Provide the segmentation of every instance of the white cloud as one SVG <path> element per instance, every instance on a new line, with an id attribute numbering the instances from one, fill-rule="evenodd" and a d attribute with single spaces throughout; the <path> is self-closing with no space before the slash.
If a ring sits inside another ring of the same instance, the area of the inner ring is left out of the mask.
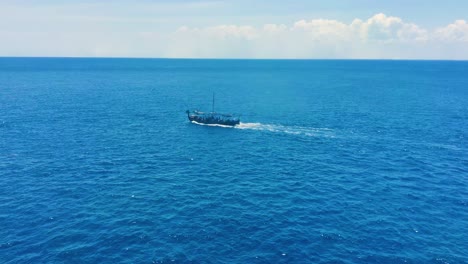
<path id="1" fill-rule="evenodd" d="M 266 33 L 272 34 L 276 34 L 285 32 L 287 30 L 287 26 L 283 24 L 278 25 L 274 24 L 265 24 L 263 27 L 263 31 Z"/>
<path id="2" fill-rule="evenodd" d="M 336 41 L 350 41 L 358 39 L 365 42 L 370 41 L 423 41 L 427 40 L 427 31 L 414 24 L 404 22 L 401 18 L 388 16 L 381 13 L 373 16 L 366 21 L 356 19 L 350 24 L 346 24 L 342 22 L 334 20 L 316 19 L 308 22 L 304 20 L 297 21 L 292 27 L 292 30 L 296 30 L 301 29 L 305 32 L 319 39 L 324 38 L 332 39 Z"/>
<path id="3" fill-rule="evenodd" d="M 62 16 L 54 16 L 50 11 L 39 9 L 45 12 L 39 19 L 23 22 L 17 18 L 15 31 L 10 30 L 12 20 L 6 19 L 10 9 L 0 9 L 0 30 L 0 56 L 89 56 L 164 57 L 217 58 L 389 58 L 424 59 L 468 59 L 468 23 L 464 20 L 457 20 L 451 24 L 431 30 L 406 21 L 401 18 L 380 13 L 366 19 L 355 19 L 350 22 L 327 19 L 302 19 L 289 24 L 271 23 L 262 25 L 214 24 L 210 23 L 205 26 L 183 26 L 178 28 L 166 18 L 150 15 L 143 17 L 120 17 L 115 10 L 103 17 L 92 14 L 87 16 L 71 15 L 69 10 Z M 25 15 L 38 15 L 38 10 L 32 9 Z M 82 9 L 89 9 L 89 6 L 78 6 Z M 14 11 L 19 7 L 9 7 Z"/>
<path id="4" fill-rule="evenodd" d="M 250 55 L 249 51 L 251 44 L 258 36 L 258 29 L 251 26 L 223 25 L 203 28 L 192 28 L 185 26 L 181 27 L 168 37 L 168 44 L 163 56 L 174 57 L 243 57 Z"/>
<path id="5" fill-rule="evenodd" d="M 302 30 L 306 34 L 303 34 L 307 37 L 311 37 L 315 39 L 325 38 L 329 39 L 340 40 L 344 40 L 349 39 L 350 35 L 350 30 L 349 26 L 341 22 L 334 20 L 319 19 L 315 19 L 308 22 L 304 20 L 297 21 L 292 27 L 291 30 L 296 31 Z"/>
<path id="6" fill-rule="evenodd" d="M 436 29 L 435 34 L 435 38 L 442 41 L 447 42 L 468 42 L 468 23 L 464 20 L 456 20 L 455 22 L 445 27 L 440 28 Z"/>
<path id="7" fill-rule="evenodd" d="M 224 25 L 202 28 L 191 28 L 186 26 L 179 28 L 173 35 L 171 40 L 177 44 L 169 46 L 169 55 L 179 57 L 218 57 L 291 58 L 389 58 L 411 56 L 419 56 L 417 52 L 412 52 L 417 43 L 427 42 L 429 38 L 428 31 L 412 23 L 407 23 L 400 18 L 389 16 L 381 13 L 373 16 L 365 21 L 356 19 L 349 24 L 335 20 L 319 19 L 297 21 L 289 26 L 282 24 L 266 24 L 261 27 L 257 27 L 241 25 Z"/>
<path id="8" fill-rule="evenodd" d="M 365 33 L 367 38 L 373 40 L 392 40 L 397 38 L 397 33 L 400 29 L 402 27 L 403 23 L 401 19 L 396 17 L 388 17 L 384 14 L 380 13 L 372 17 L 365 23 L 361 26 Z"/>
<path id="9" fill-rule="evenodd" d="M 361 36 L 366 40 L 396 41 L 423 41 L 427 40 L 427 31 L 414 24 L 409 23 L 405 23 L 402 19 L 397 17 L 387 16 L 383 13 L 379 13 L 370 18 L 365 22 L 360 23 L 358 28 L 361 32 Z"/>
<path id="10" fill-rule="evenodd" d="M 203 33 L 207 35 L 222 39 L 237 38 L 239 38 L 247 40 L 251 40 L 257 37 L 256 29 L 254 27 L 250 26 L 223 25 L 218 26 L 205 29 Z"/>

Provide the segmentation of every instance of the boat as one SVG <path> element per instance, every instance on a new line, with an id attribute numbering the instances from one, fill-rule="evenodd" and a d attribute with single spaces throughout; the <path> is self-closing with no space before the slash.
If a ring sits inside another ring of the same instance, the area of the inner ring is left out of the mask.
<path id="1" fill-rule="evenodd" d="M 215 98 L 213 92 L 212 111 L 210 112 L 204 112 L 197 110 L 187 110 L 188 119 L 193 123 L 212 125 L 217 125 L 232 126 L 232 127 L 240 124 L 240 119 L 237 115 L 231 114 L 216 113 L 214 110 L 214 106 Z"/>

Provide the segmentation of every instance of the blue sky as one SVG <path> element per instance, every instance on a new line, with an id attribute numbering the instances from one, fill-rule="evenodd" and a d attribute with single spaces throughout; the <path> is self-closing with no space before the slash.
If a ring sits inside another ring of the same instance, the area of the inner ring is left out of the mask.
<path id="1" fill-rule="evenodd" d="M 0 2 L 0 56 L 60 56 L 83 57 L 173 57 L 210 58 L 319 58 L 412 59 L 468 59 L 468 1 L 425 1 L 419 0 L 409 1 L 395 0 L 391 1 L 347 0 L 308 1 L 302 0 L 292 1 L 240 0 L 236 1 L 220 0 L 131 1 L 127 0 L 107 1 L 69 1 L 47 0 L 42 1 L 24 0 L 5 0 Z"/>

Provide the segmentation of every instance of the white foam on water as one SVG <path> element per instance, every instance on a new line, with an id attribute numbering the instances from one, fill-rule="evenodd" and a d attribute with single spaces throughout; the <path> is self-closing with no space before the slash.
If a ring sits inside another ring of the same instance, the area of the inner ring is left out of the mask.
<path id="1" fill-rule="evenodd" d="M 334 131 L 332 129 L 326 128 L 300 127 L 302 126 L 287 126 L 270 124 L 254 123 L 241 123 L 234 127 L 238 129 L 248 130 L 252 130 L 267 131 L 277 133 L 283 133 L 288 134 L 297 135 L 312 136 L 310 137 L 316 136 L 335 137 Z"/>
<path id="2" fill-rule="evenodd" d="M 216 124 L 207 124 L 199 123 L 195 121 L 191 121 L 193 124 L 205 126 L 217 127 L 230 128 L 234 128 L 244 130 L 249 130 L 266 131 L 276 133 L 282 133 L 294 135 L 300 135 L 314 137 L 335 137 L 335 134 L 333 130 L 328 128 L 315 128 L 311 127 L 291 126 L 287 126 L 271 124 L 253 123 L 245 123 L 241 122 L 240 124 L 235 126 L 231 126 Z"/>

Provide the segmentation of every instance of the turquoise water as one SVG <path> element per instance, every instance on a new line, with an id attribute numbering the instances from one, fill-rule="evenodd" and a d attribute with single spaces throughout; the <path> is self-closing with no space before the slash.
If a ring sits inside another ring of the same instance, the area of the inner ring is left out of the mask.
<path id="1" fill-rule="evenodd" d="M 467 263 L 468 257 L 468 62 L 424 61 L 202 60 L 0 58 L 0 263 Z M 189 123 L 185 114 L 188 108 L 211 109 L 211 93 L 216 92 L 217 111 L 241 113 L 241 126 L 234 128 L 208 127 Z"/>

